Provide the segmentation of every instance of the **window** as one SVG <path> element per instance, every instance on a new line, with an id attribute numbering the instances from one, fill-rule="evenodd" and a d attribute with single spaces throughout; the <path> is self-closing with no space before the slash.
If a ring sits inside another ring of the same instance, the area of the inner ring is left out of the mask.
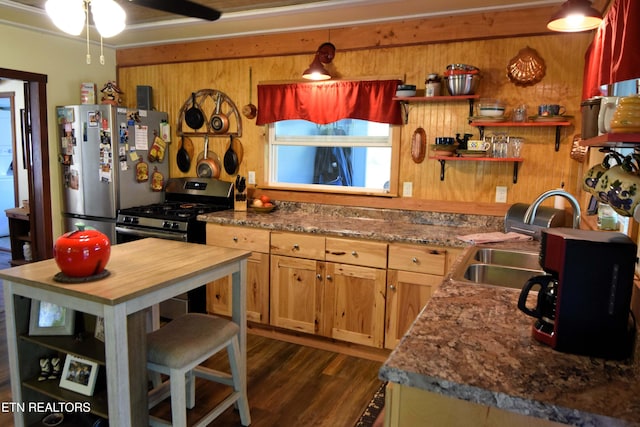
<path id="1" fill-rule="evenodd" d="M 356 119 L 343 119 L 333 123 L 322 125 L 304 120 L 284 120 L 269 124 L 269 186 L 331 191 L 379 194 L 388 194 L 396 185 L 391 185 L 392 177 L 394 125 Z"/>

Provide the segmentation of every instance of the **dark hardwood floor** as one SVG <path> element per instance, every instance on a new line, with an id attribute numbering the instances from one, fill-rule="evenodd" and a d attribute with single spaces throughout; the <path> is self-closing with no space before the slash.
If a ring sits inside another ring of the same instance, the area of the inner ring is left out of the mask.
<path id="1" fill-rule="evenodd" d="M 247 358 L 248 364 L 248 393 L 253 427 L 352 427 L 381 383 L 376 376 L 381 363 L 277 340 L 249 333 Z M 223 386 L 198 379 L 196 394 L 196 407 L 188 412 L 190 425 L 194 422 L 213 405 L 224 398 L 229 389 Z M 0 315 L 0 402 L 11 402 L 4 310 L 2 303 Z M 235 427 L 241 425 L 237 411 L 230 409 L 209 425 L 217 427 Z M 228 369 L 226 353 L 222 352 L 206 362 L 217 369 Z M 151 411 L 153 413 L 170 419 L 170 406 L 167 399 Z M 13 426 L 12 414 L 0 411 L 0 426 Z M 8 263 L 0 250 L 0 269 L 8 268 Z"/>

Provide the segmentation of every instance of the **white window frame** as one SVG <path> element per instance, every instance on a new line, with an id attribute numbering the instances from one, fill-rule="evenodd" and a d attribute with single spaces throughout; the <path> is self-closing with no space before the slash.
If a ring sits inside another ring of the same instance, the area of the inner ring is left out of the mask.
<path id="1" fill-rule="evenodd" d="M 321 135 L 308 137 L 280 137 L 276 141 L 275 134 L 275 124 L 271 123 L 266 126 L 268 146 L 268 155 L 266 160 L 267 184 L 269 188 L 315 192 L 350 194 L 363 194 L 375 196 L 398 196 L 398 179 L 401 126 L 389 125 L 389 137 L 373 137 L 363 138 L 334 135 L 329 137 Z M 277 165 L 273 164 L 278 146 L 295 146 L 306 145 L 316 147 L 333 147 L 337 146 L 346 147 L 362 147 L 362 142 L 368 147 L 391 147 L 391 152 L 389 188 L 385 189 L 340 186 L 319 184 L 280 183 L 275 181 L 277 174 Z"/>

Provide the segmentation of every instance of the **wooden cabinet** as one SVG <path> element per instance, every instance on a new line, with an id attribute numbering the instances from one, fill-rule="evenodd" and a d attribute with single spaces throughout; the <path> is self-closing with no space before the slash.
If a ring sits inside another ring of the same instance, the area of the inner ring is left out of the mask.
<path id="1" fill-rule="evenodd" d="M 340 340 L 379 348 L 383 348 L 384 338 L 385 288 L 386 270 L 383 269 L 336 263 L 326 263 L 325 293 L 326 303 L 325 307 L 328 317 L 326 323 L 330 325 L 330 337 Z"/>
<path id="2" fill-rule="evenodd" d="M 350 342 L 382 348 L 384 339 L 384 321 L 386 262 L 387 247 L 385 243 L 325 237 L 292 233 L 273 232 L 271 242 L 271 323 L 275 326 L 316 334 Z"/>
<path id="3" fill-rule="evenodd" d="M 9 225 L 10 241 L 12 259 L 11 264 L 12 266 L 21 265 L 29 261 L 25 260 L 23 248 L 25 244 L 30 244 L 32 253 L 36 250 L 31 239 L 30 228 L 30 219 L 29 210 L 22 208 L 13 208 L 5 210 Z"/>
<path id="4" fill-rule="evenodd" d="M 385 348 L 394 349 L 398 343 L 430 299 L 434 291 L 442 282 L 443 277 L 437 275 L 417 273 L 399 270 L 388 270 L 387 277 L 385 326 Z"/>
<path id="5" fill-rule="evenodd" d="M 247 262 L 247 319 L 253 322 L 269 324 L 269 252 L 270 232 L 267 230 L 233 226 L 226 226 L 214 224 L 207 224 L 206 231 L 206 244 L 232 248 L 243 249 L 253 251 Z M 231 317 L 232 302 L 231 275 L 207 284 L 207 311 L 212 313 Z"/>
<path id="6" fill-rule="evenodd" d="M 397 427 L 412 426 L 435 427 L 443 426 L 458 427 L 474 426 L 481 427 L 509 427 L 513 426 L 532 427 L 560 427 L 562 424 L 538 418 L 529 417 L 497 408 L 470 402 L 436 393 L 394 383 L 389 383 L 386 388 L 385 401 L 385 427 Z"/>
<path id="7" fill-rule="evenodd" d="M 427 302 L 461 249 L 430 245 L 393 243 L 298 233 L 234 226 L 207 224 L 207 244 L 254 251 L 248 261 L 247 276 L 248 295 L 247 302 L 249 320 L 299 332 L 377 348 L 394 348 Z M 231 293 L 229 277 L 207 284 L 207 307 L 210 312 L 225 315 L 230 315 Z"/>
<path id="8" fill-rule="evenodd" d="M 455 258 L 462 250 L 433 246 L 391 243 L 389 247 L 389 255 L 386 294 L 385 336 L 385 348 L 392 349 L 396 346 L 431 297 L 436 288 L 442 283 L 443 277 Z"/>
<path id="9" fill-rule="evenodd" d="M 323 285 L 324 281 L 324 263 L 317 260 L 271 255 L 271 295 L 270 300 L 271 324 L 275 326 L 311 334 L 328 335 L 326 325 L 322 322 L 324 307 Z"/>

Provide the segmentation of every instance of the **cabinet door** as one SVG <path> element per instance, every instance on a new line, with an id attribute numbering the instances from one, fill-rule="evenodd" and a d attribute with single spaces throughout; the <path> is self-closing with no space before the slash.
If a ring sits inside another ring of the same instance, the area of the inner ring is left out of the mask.
<path id="1" fill-rule="evenodd" d="M 326 309 L 327 317 L 325 323 L 330 325 L 330 336 L 336 339 L 375 347 L 382 348 L 384 337 L 385 289 L 386 270 L 345 264 L 327 263 L 325 281 Z"/>
<path id="2" fill-rule="evenodd" d="M 387 276 L 385 348 L 392 349 L 396 346 L 401 338 L 407 331 L 431 297 L 436 288 L 442 283 L 442 276 L 395 270 L 388 270 Z"/>
<path id="3" fill-rule="evenodd" d="M 253 252 L 247 261 L 247 317 L 248 321 L 268 324 L 269 318 L 269 255 L 264 253 Z M 231 317 L 232 302 L 231 276 L 227 276 L 216 281 L 210 282 L 207 286 L 207 311 L 212 313 Z"/>
<path id="4" fill-rule="evenodd" d="M 324 274 L 324 263 L 312 260 L 275 255 L 271 255 L 271 301 L 270 312 L 272 325 L 285 328 L 313 334 L 322 333 L 322 325 L 321 318 L 323 307 L 322 285 Z"/>

